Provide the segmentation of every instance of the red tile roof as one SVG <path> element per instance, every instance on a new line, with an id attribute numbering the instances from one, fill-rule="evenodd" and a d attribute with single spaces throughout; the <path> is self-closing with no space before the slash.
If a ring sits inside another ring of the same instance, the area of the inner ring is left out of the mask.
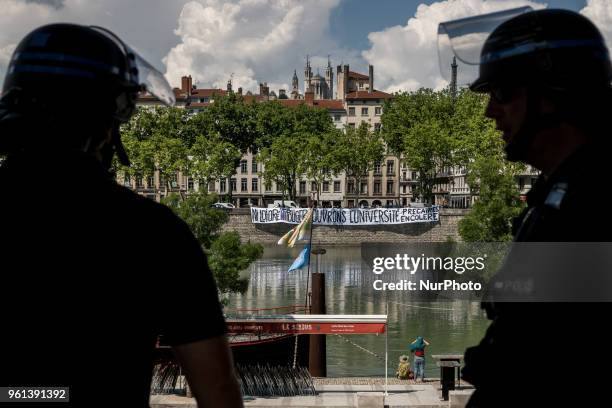
<path id="1" fill-rule="evenodd" d="M 314 103 L 315 106 L 328 109 L 329 110 L 344 110 L 344 105 L 343 101 L 339 100 L 315 100 Z"/>
<path id="2" fill-rule="evenodd" d="M 344 110 L 344 103 L 340 100 L 314 100 L 312 105 L 307 104 L 307 102 L 303 99 L 285 99 L 283 100 L 277 100 L 284 106 L 291 107 L 295 107 L 304 104 L 315 107 L 322 108 L 329 110 Z"/>
<path id="3" fill-rule="evenodd" d="M 349 71 L 349 78 L 360 79 L 369 79 L 369 77 L 370 76 L 366 75 L 351 71 Z"/>
<path id="4" fill-rule="evenodd" d="M 222 89 L 194 89 L 190 92 L 192 96 L 201 98 L 206 97 L 211 97 L 214 95 L 222 96 L 226 95 L 227 91 Z"/>
<path id="5" fill-rule="evenodd" d="M 371 94 L 367 91 L 357 91 L 346 94 L 346 99 L 389 99 L 393 98 L 393 95 L 380 91 L 374 90 Z"/>
<path id="6" fill-rule="evenodd" d="M 283 106 L 290 107 L 295 107 L 301 105 L 299 104 L 304 104 L 306 103 L 305 100 L 301 99 L 284 99 L 279 101 Z"/>

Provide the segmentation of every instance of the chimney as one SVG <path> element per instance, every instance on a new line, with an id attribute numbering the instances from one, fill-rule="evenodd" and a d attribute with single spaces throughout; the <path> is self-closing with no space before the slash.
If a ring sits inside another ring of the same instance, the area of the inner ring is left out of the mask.
<path id="1" fill-rule="evenodd" d="M 314 93 L 313 91 L 309 89 L 306 93 L 305 91 L 305 100 L 306 104 L 312 106 L 314 103 Z"/>
<path id="2" fill-rule="evenodd" d="M 369 88 L 368 92 L 371 93 L 373 92 L 374 88 L 373 83 L 374 85 L 374 70 L 373 65 L 369 65 Z"/>
<path id="3" fill-rule="evenodd" d="M 348 87 L 349 81 L 349 65 L 347 64 L 348 65 L 344 65 L 343 72 L 343 92 L 342 99 L 344 100 L 349 91 Z"/>
<path id="4" fill-rule="evenodd" d="M 237 92 L 238 92 L 239 95 L 242 95 L 243 91 L 242 87 L 239 87 Z"/>
<path id="5" fill-rule="evenodd" d="M 193 88 L 192 82 L 192 78 L 189 74 L 189 76 L 182 76 L 181 81 L 181 91 L 187 94 L 187 95 L 191 95 L 191 91 Z"/>

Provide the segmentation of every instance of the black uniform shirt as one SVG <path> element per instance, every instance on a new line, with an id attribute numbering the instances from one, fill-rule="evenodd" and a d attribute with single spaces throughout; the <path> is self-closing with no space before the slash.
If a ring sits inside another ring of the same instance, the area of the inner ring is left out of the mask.
<path id="1" fill-rule="evenodd" d="M 69 386 L 73 406 L 100 406 L 145 407 L 148 402 L 155 343 L 159 334 L 172 346 L 223 335 L 226 329 L 218 298 L 216 286 L 202 250 L 186 225 L 167 208 L 118 185 L 92 157 L 77 153 L 60 156 L 55 154 L 13 157 L 6 160 L 0 169 L 0 228 L 1 284 L 0 309 L 3 325 L 0 337 L 0 386 Z"/>

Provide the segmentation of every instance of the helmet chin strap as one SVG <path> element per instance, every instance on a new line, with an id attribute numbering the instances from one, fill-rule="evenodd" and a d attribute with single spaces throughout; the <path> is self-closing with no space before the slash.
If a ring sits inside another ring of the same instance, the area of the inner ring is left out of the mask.
<path id="1" fill-rule="evenodd" d="M 548 129 L 559 126 L 562 121 L 562 116 L 559 112 L 549 113 L 542 113 L 540 108 L 541 94 L 530 89 L 527 89 L 527 102 L 526 117 L 514 138 L 506 144 L 505 149 L 507 160 L 514 162 L 521 161 L 527 161 L 530 148 L 536 134 L 544 129 Z"/>

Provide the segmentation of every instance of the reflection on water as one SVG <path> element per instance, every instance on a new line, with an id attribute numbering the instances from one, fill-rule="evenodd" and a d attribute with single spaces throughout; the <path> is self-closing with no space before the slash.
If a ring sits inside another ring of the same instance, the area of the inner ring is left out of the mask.
<path id="1" fill-rule="evenodd" d="M 439 378 L 439 370 L 430 356 L 434 354 L 450 354 L 463 353 L 466 347 L 477 344 L 482 337 L 489 323 L 480 307 L 478 302 L 462 300 L 425 302 L 411 299 L 409 292 L 381 292 L 373 290 L 371 273 L 361 262 L 361 247 L 330 247 L 321 258 L 321 270 L 326 276 L 327 314 L 385 314 L 387 303 L 389 323 L 388 338 L 389 360 L 389 375 L 394 376 L 400 354 L 408 354 L 408 345 L 418 335 L 424 336 L 432 345 L 427 349 L 426 376 Z M 230 296 L 230 308 L 266 308 L 296 304 L 304 304 L 308 275 L 306 270 L 286 272 L 302 248 L 266 247 L 263 258 L 251 266 L 249 290 L 243 295 Z M 348 343 L 339 337 L 330 334 L 327 338 L 327 357 L 328 377 L 350 376 L 379 376 L 385 373 L 384 362 Z M 385 349 L 385 335 L 350 335 L 349 340 L 383 357 Z M 313 255 L 311 268 L 316 270 L 316 259 Z"/>

